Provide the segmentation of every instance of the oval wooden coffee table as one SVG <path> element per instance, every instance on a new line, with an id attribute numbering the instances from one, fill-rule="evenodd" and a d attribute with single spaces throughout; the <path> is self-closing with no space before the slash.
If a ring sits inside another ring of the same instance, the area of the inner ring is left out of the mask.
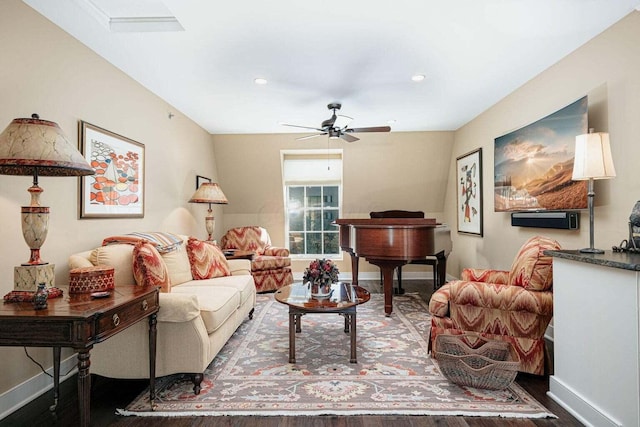
<path id="1" fill-rule="evenodd" d="M 331 292 L 328 298 L 320 299 L 312 297 L 308 286 L 298 283 L 286 286 L 275 292 L 275 299 L 279 302 L 289 306 L 289 363 L 295 363 L 295 332 L 301 332 L 301 316 L 310 313 L 336 313 L 342 315 L 345 320 L 344 333 L 350 333 L 350 363 L 357 363 L 356 350 L 356 306 L 370 300 L 370 293 L 360 286 L 342 282 L 338 282 L 332 285 Z"/>

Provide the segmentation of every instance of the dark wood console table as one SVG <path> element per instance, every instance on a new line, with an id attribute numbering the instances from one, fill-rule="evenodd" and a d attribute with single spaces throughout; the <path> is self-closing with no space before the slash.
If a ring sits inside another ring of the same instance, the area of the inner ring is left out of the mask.
<path id="1" fill-rule="evenodd" d="M 48 300 L 48 308 L 35 311 L 32 303 L 5 303 L 0 306 L 0 346 L 52 347 L 54 362 L 54 409 L 59 395 L 60 356 L 62 347 L 72 347 L 78 354 L 78 376 L 79 422 L 82 427 L 90 426 L 90 352 L 94 344 L 101 342 L 143 319 L 149 317 L 150 403 L 153 408 L 155 397 L 155 366 L 157 313 L 159 309 L 159 291 L 156 287 L 119 286 L 107 297 L 94 299 L 88 294 L 76 294 Z"/>

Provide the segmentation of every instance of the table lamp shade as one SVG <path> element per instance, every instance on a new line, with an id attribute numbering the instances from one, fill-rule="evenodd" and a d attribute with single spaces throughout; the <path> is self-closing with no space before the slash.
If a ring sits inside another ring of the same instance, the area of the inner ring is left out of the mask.
<path id="1" fill-rule="evenodd" d="M 95 172 L 74 145 L 70 142 L 57 124 L 53 122 L 40 119 L 36 117 L 14 119 L 0 136 L 0 174 L 13 175 L 64 176 L 72 176 L 91 175 Z"/>
<path id="2" fill-rule="evenodd" d="M 608 133 L 593 133 L 591 129 L 588 134 L 584 134 L 576 136 L 574 164 L 572 176 L 572 180 L 588 180 L 588 191 L 587 191 L 589 215 L 589 235 L 590 247 L 581 249 L 579 252 L 597 254 L 604 253 L 603 249 L 598 249 L 594 247 L 594 180 L 614 178 L 616 174 L 612 158 Z"/>
<path id="3" fill-rule="evenodd" d="M 576 136 L 574 165 L 572 177 L 573 180 L 604 179 L 614 178 L 616 174 L 612 158 L 608 133 L 589 133 Z"/>
<path id="4" fill-rule="evenodd" d="M 228 200 L 217 183 L 206 182 L 206 183 L 201 184 L 189 201 L 189 203 L 207 203 L 209 206 L 205 220 L 205 225 L 208 236 L 208 240 L 212 241 L 213 237 L 213 233 L 215 226 L 215 219 L 211 208 L 211 204 L 228 204 Z"/>
<path id="5" fill-rule="evenodd" d="M 227 204 L 228 200 L 217 183 L 203 183 L 197 190 L 193 195 L 189 201 L 189 203 L 198 203 L 221 204 Z"/>
<path id="6" fill-rule="evenodd" d="M 33 184 L 28 190 L 31 195 L 31 202 L 29 206 L 23 206 L 21 212 L 23 236 L 31 250 L 30 260 L 22 265 L 28 266 L 48 264 L 40 259 L 40 249 L 46 238 L 49 220 L 49 208 L 41 206 L 39 198 L 43 190 L 38 185 L 38 176 L 72 176 L 93 175 L 94 171 L 78 150 L 75 145 L 71 143 L 56 123 L 40 119 L 36 113 L 30 118 L 15 118 L 0 135 L 0 174 L 9 175 L 26 175 L 33 176 Z"/>

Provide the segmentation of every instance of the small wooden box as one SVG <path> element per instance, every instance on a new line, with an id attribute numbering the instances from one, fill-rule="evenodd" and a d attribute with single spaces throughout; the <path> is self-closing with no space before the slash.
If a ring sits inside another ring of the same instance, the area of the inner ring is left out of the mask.
<path id="1" fill-rule="evenodd" d="M 109 291 L 114 289 L 114 267 L 108 266 L 96 266 L 92 267 L 78 268 L 70 270 L 69 290 L 69 294 L 74 294 L 98 292 Z"/>

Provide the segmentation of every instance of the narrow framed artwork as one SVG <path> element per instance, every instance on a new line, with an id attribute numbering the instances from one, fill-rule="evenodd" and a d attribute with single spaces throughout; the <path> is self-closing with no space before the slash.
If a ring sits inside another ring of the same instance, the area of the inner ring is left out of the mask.
<path id="1" fill-rule="evenodd" d="M 458 232 L 482 236 L 483 234 L 483 203 L 482 180 L 482 147 L 456 158 L 457 188 L 457 220 Z"/>
<path id="2" fill-rule="evenodd" d="M 135 141 L 86 122 L 80 121 L 79 126 L 80 148 L 83 155 L 95 171 L 95 175 L 80 177 L 80 218 L 144 218 L 144 145 Z"/>
<path id="3" fill-rule="evenodd" d="M 210 178 L 198 175 L 196 175 L 196 190 L 200 188 L 201 184 L 206 182 L 211 183 L 212 181 L 212 179 Z"/>

